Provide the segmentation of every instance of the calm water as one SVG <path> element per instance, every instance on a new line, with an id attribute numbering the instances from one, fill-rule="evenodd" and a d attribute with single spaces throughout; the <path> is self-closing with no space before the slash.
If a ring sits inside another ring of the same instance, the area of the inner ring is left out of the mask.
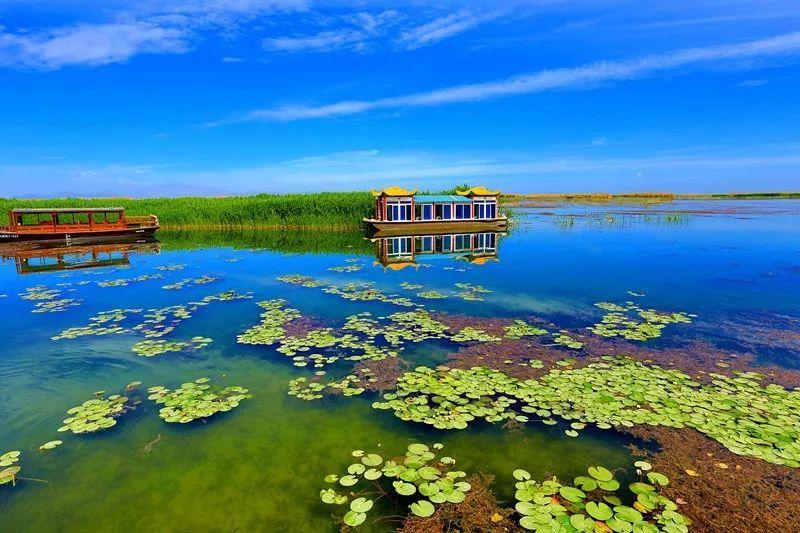
<path id="1" fill-rule="evenodd" d="M 279 297 L 324 325 L 339 326 L 346 316 L 368 310 L 379 316 L 405 309 L 390 304 L 348 301 L 316 289 L 285 284 L 274 279 L 285 274 L 306 274 L 330 283 L 371 282 L 384 292 L 409 296 L 432 310 L 480 316 L 540 316 L 564 327 L 585 327 L 603 313 L 592 305 L 599 301 L 625 302 L 635 291 L 647 307 L 698 314 L 694 324 L 670 326 L 651 346 L 668 346 L 699 338 L 733 350 L 756 349 L 759 363 L 800 368 L 800 352 L 784 346 L 755 343 L 746 328 L 739 332 L 729 324 L 800 330 L 800 201 L 681 203 L 650 206 L 530 206 L 520 210 L 518 227 L 506 236 L 480 237 L 484 249 L 470 253 L 432 253 L 400 258 L 408 243 L 374 243 L 357 234 L 206 234 L 161 232 L 160 243 L 111 253 L 112 263 L 71 270 L 57 269 L 56 257 L 6 257 L 0 268 L 0 313 L 3 336 L 0 353 L 0 451 L 22 450 L 22 480 L 15 488 L 0 486 L 1 531 L 235 531 L 335 531 L 330 508 L 318 502 L 323 475 L 346 468 L 350 451 L 358 447 L 399 452 L 411 441 L 442 442 L 464 471 L 484 470 L 495 474 L 498 494 L 510 498 L 515 467 L 572 478 L 590 464 L 625 467 L 631 462 L 625 437 L 585 430 L 577 440 L 564 437 L 563 428 L 530 424 L 522 431 L 506 431 L 484 423 L 450 433 L 400 421 L 391 412 L 371 409 L 374 394 L 304 403 L 286 394 L 288 380 L 314 372 L 292 366 L 290 359 L 270 347 L 237 345 L 236 336 L 259 321 L 258 301 Z M 122 419 L 115 428 L 89 436 L 56 433 L 66 410 L 90 398 L 95 391 L 121 392 L 130 381 L 171 387 L 204 376 L 248 387 L 255 397 L 203 424 L 165 424 L 150 401 Z M 190 302 L 228 290 L 253 293 L 253 299 L 209 303 L 163 338 L 176 341 L 202 334 L 214 342 L 198 351 L 144 358 L 130 350 L 143 337 L 134 333 L 50 340 L 65 328 L 85 325 L 95 313 L 118 308 L 158 308 Z M 398 285 L 403 281 L 450 293 L 456 283 L 479 284 L 493 291 L 482 301 L 420 300 Z M 38 284 L 62 291 L 59 297 L 80 300 L 80 304 L 59 312 L 32 313 L 36 302 L 18 296 Z M 438 365 L 454 347 L 440 344 L 417 345 L 408 355 L 415 364 Z M 169 291 L 161 286 L 207 274 L 220 280 Z M 100 286 L 98 282 L 156 274 L 163 276 L 120 286 Z M 59 437 L 65 444 L 47 455 L 37 451 L 38 445 Z M 359 272 L 336 272 L 328 268 L 361 265 Z M 418 247 L 441 246 L 443 242 L 418 240 Z M 178 264 L 187 265 L 179 271 L 156 268 Z"/>

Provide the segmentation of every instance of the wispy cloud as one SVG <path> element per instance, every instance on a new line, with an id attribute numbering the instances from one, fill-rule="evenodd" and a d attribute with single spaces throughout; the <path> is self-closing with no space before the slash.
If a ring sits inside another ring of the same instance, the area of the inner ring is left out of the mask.
<path id="1" fill-rule="evenodd" d="M 358 13 L 345 17 L 346 27 L 335 30 L 329 30 L 310 35 L 299 35 L 265 38 L 261 44 L 266 51 L 294 53 L 301 52 L 328 52 L 342 49 L 365 50 L 373 40 L 379 37 L 384 26 L 398 20 L 401 14 L 391 9 L 375 15 L 364 12 Z"/>
<path id="2" fill-rule="evenodd" d="M 759 87 L 768 83 L 768 80 L 762 79 L 748 79 L 750 80 L 745 80 L 737 84 L 737 86 L 747 88 Z"/>
<path id="3" fill-rule="evenodd" d="M 239 24 L 250 21 L 269 12 L 307 9 L 307 0 L 172 0 L 158 3 L 144 2 L 136 3 L 128 9 L 114 13 L 108 22 L 75 24 L 47 28 L 10 30 L 0 25 L 0 67 L 54 70 L 70 66 L 97 66 L 123 62 L 138 54 L 180 54 L 191 50 L 193 44 L 201 39 L 201 31 L 214 29 L 224 33 L 232 32 Z"/>
<path id="4" fill-rule="evenodd" d="M 502 12 L 496 11 L 482 13 L 469 9 L 464 9 L 452 14 L 439 17 L 429 22 L 405 31 L 401 34 L 398 40 L 399 44 L 409 50 L 424 47 L 467 31 L 485 23 L 496 19 L 502 16 Z"/>
<path id="5" fill-rule="evenodd" d="M 573 67 L 551 69 L 516 76 L 498 81 L 454 86 L 427 92 L 414 93 L 371 100 L 350 100 L 317 106 L 289 105 L 274 108 L 253 110 L 235 118 L 206 124 L 210 126 L 242 122 L 265 121 L 289 121 L 351 115 L 379 109 L 425 107 L 464 102 L 478 101 L 514 95 L 575 88 L 584 88 L 598 83 L 621 81 L 646 77 L 683 68 L 699 67 L 724 61 L 747 60 L 797 54 L 800 50 L 800 32 L 794 32 L 763 39 L 715 46 L 689 48 L 622 61 L 604 61 Z"/>
<path id="6" fill-rule="evenodd" d="M 29 34 L 0 33 L 0 66 L 22 66 L 49 69 L 56 69 L 70 65 L 86 65 L 95 66 L 123 61 L 135 55 L 145 53 L 182 53 L 190 49 L 189 36 L 186 31 L 178 28 L 166 28 L 143 22 L 131 22 L 73 26 Z"/>
<path id="7" fill-rule="evenodd" d="M 523 152 L 486 153 L 482 154 L 438 153 L 420 151 L 384 152 L 377 150 L 346 151 L 307 157 L 300 157 L 251 167 L 208 170 L 188 170 L 176 167 L 109 165 L 75 165 L 69 164 L 0 166 L 0 175 L 4 175 L 4 191 L 8 196 L 37 194 L 43 191 L 70 191 L 74 195 L 114 194 L 119 195 L 190 194 L 193 189 L 199 194 L 270 192 L 306 192 L 322 190 L 350 190 L 401 183 L 428 188 L 447 186 L 465 181 L 486 180 L 504 189 L 520 192 L 554 192 L 648 190 L 659 189 L 679 192 L 728 191 L 734 182 L 739 189 L 778 190 L 796 189 L 796 179 L 800 170 L 800 156 L 794 155 L 797 146 L 789 146 L 776 154 L 774 146 L 768 152 L 733 155 L 725 151 L 692 155 L 655 153 L 633 157 L 604 157 Z"/>

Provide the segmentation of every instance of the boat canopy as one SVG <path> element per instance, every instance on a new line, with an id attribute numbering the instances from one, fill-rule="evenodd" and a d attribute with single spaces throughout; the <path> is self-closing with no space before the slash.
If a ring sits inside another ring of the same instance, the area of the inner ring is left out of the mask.
<path id="1" fill-rule="evenodd" d="M 103 208 L 93 207 L 88 207 L 84 208 L 20 208 L 12 209 L 11 213 L 18 214 L 39 214 L 62 213 L 87 213 L 124 212 L 125 209 L 121 207 L 107 207 Z"/>
<path id="2" fill-rule="evenodd" d="M 419 204 L 431 203 L 436 204 L 465 203 L 471 203 L 471 199 L 465 196 L 453 195 L 416 195 L 414 198 L 416 203 Z"/>

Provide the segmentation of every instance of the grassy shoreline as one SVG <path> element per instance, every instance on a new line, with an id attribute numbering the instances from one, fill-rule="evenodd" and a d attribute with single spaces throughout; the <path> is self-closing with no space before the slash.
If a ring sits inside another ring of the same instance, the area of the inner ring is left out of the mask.
<path id="1" fill-rule="evenodd" d="M 258 230 L 347 230 L 362 229 L 362 219 L 372 214 L 373 198 L 368 191 L 330 192 L 299 194 L 263 194 L 248 196 L 154 198 L 79 198 L 23 199 L 0 198 L 0 210 L 4 213 L 14 207 L 125 207 L 129 216 L 157 214 L 163 228 L 188 230 L 207 229 L 221 230 L 242 228 Z M 800 199 L 800 192 L 699 194 L 678 194 L 662 192 L 642 192 L 638 193 L 532 194 L 502 194 L 501 201 L 505 204 L 533 201 L 582 203 L 656 203 L 690 199 L 705 200 L 755 200 Z"/>

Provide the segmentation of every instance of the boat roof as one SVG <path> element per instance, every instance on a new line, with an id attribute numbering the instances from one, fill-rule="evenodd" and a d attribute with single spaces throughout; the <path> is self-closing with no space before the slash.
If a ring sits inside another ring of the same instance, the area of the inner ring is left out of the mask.
<path id="1" fill-rule="evenodd" d="M 470 198 L 464 196 L 454 195 L 416 195 L 415 200 L 417 204 L 426 203 L 471 203 Z"/>
<path id="2" fill-rule="evenodd" d="M 12 213 L 19 214 L 24 214 L 73 213 L 102 212 L 124 212 L 124 207 L 87 207 L 85 208 L 18 208 L 12 209 Z"/>

